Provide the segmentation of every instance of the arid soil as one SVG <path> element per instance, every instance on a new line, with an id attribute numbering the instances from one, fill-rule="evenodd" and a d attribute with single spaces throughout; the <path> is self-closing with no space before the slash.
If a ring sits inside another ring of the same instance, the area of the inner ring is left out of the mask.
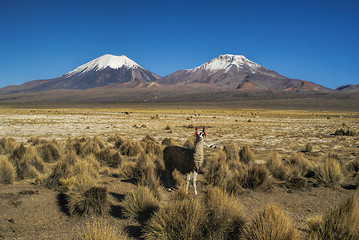
<path id="1" fill-rule="evenodd" d="M 329 152 L 338 155 L 344 164 L 359 158 L 359 136 L 335 136 L 335 131 L 339 129 L 350 129 L 359 133 L 359 112 L 350 112 L 271 110 L 206 109 L 186 108 L 148 108 L 58 108 L 38 109 L 0 108 L 0 137 L 11 137 L 26 144 L 31 137 L 37 137 L 41 139 L 62 141 L 78 137 L 92 138 L 96 136 L 106 142 L 109 137 L 119 133 L 124 139 L 139 140 L 148 135 L 160 142 L 165 138 L 172 138 L 181 144 L 188 139 L 193 138 L 194 127 L 206 126 L 205 155 L 209 156 L 228 143 L 234 142 L 240 146 L 249 145 L 255 154 L 255 160 L 259 163 L 265 163 L 274 151 L 281 158 L 286 159 L 294 153 L 301 154 L 315 165 Z M 83 226 L 90 219 L 85 217 L 68 216 L 61 193 L 36 184 L 31 180 L 22 180 L 10 185 L 0 185 L 0 239 L 79 239 Z M 277 180 L 267 182 L 255 190 L 249 190 L 237 196 L 238 200 L 244 207 L 248 219 L 250 219 L 268 203 L 276 203 L 293 220 L 303 236 L 308 228 L 306 222 L 307 218 L 326 213 L 357 192 L 352 176 L 346 176 L 341 186 L 331 188 L 318 186 L 313 182 L 299 188 L 291 188 Z M 115 226 L 127 231 L 130 237 L 137 239 L 142 235 L 140 225 L 135 221 L 124 219 L 118 209 L 118 205 L 127 192 L 136 186 L 131 182 L 109 174 L 103 174 L 102 181 L 109 191 L 110 205 L 108 213 L 101 217 Z M 203 197 L 205 189 L 202 173 L 198 182 L 199 198 Z M 307 143 L 313 143 L 313 151 L 303 152 Z M 164 191 L 163 201 L 168 200 L 173 193 Z M 194 198 L 191 187 L 189 195 Z"/>

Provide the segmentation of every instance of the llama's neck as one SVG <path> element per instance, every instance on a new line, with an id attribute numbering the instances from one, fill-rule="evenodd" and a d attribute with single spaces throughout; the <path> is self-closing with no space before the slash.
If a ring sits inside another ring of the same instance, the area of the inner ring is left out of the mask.
<path id="1" fill-rule="evenodd" d="M 196 140 L 194 144 L 194 161 L 197 169 L 200 169 L 202 167 L 204 158 L 204 152 L 203 148 L 204 144 L 204 139 L 198 140 L 196 137 Z"/>

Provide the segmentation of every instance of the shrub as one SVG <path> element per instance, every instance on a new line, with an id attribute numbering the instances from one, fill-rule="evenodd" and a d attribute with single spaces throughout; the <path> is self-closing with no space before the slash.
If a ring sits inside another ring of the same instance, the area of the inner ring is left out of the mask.
<path id="1" fill-rule="evenodd" d="M 144 228 L 144 232 L 143 237 L 146 239 L 174 239 L 172 240 L 181 239 L 204 239 L 202 230 L 205 226 L 206 218 L 205 210 L 203 206 L 198 199 L 189 199 L 187 198 L 183 200 L 176 200 L 169 202 L 163 206 L 162 205 L 156 213 L 150 218 Z"/>
<path id="2" fill-rule="evenodd" d="M 141 222 L 145 222 L 151 217 L 154 212 L 158 210 L 159 206 L 159 202 L 149 188 L 145 186 L 138 186 L 128 193 L 122 201 L 120 205 L 123 209 L 123 215 L 128 218 L 137 220 Z"/>
<path id="3" fill-rule="evenodd" d="M 123 161 L 120 167 L 119 166 L 118 176 L 122 178 L 133 178 L 134 174 L 135 174 L 136 162 L 132 161 Z"/>
<path id="4" fill-rule="evenodd" d="M 359 239 L 359 208 L 358 199 L 356 195 L 354 195 L 347 200 L 347 201 L 324 216 L 320 216 L 313 219 L 308 220 L 309 229 L 310 233 L 308 235 L 307 239 L 316 240 L 333 239 L 350 240 L 355 239 Z"/>
<path id="5" fill-rule="evenodd" d="M 244 240 L 290 240 L 299 239 L 297 231 L 294 226 L 292 222 L 279 208 L 274 205 L 267 205 L 263 211 L 258 214 L 255 218 L 244 230 L 242 238 Z"/>
<path id="6" fill-rule="evenodd" d="M 248 145 L 246 145 L 240 150 L 239 154 L 240 158 L 240 162 L 241 161 L 245 163 L 250 163 L 254 158 L 254 154 Z"/>
<path id="7" fill-rule="evenodd" d="M 83 173 L 83 174 L 76 176 L 74 183 L 69 190 L 67 194 L 68 200 L 67 207 L 70 215 L 78 214 L 83 216 L 95 214 L 100 215 L 104 213 L 106 209 L 107 203 L 107 189 L 104 187 L 99 187 L 95 179 L 89 174 Z"/>
<path id="8" fill-rule="evenodd" d="M 110 225 L 105 219 L 100 219 L 102 220 L 94 220 L 87 222 L 86 223 L 82 229 L 80 239 L 85 240 L 119 240 L 117 239 L 125 240 L 129 239 L 125 233 L 121 231 L 118 234 L 118 228 L 115 228 Z"/>
<path id="9" fill-rule="evenodd" d="M 242 207 L 237 201 L 234 197 L 231 197 L 222 190 L 217 187 L 212 187 L 214 188 L 209 188 L 207 195 L 206 193 L 205 203 L 207 211 L 206 225 L 205 232 L 205 239 L 231 239 L 238 238 L 243 229 L 245 223 L 245 219 Z"/>
<path id="10" fill-rule="evenodd" d="M 16 176 L 16 171 L 14 167 L 5 155 L 0 155 L 0 184 L 13 184 L 15 180 Z"/>
<path id="11" fill-rule="evenodd" d="M 318 183 L 324 186 L 328 187 L 339 186 L 343 179 L 343 175 L 340 164 L 337 160 L 329 156 L 327 156 L 321 164 L 316 170 L 316 174 L 315 175 L 318 181 Z"/>

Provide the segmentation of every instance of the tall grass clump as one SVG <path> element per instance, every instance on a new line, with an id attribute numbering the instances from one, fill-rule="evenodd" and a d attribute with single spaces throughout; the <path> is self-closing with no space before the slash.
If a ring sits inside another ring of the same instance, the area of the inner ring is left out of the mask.
<path id="1" fill-rule="evenodd" d="M 320 166 L 316 168 L 316 173 L 315 175 L 318 181 L 318 183 L 324 186 L 328 187 L 332 187 L 340 185 L 343 179 L 343 175 L 340 163 L 338 160 L 330 156 L 326 156 Z"/>
<path id="2" fill-rule="evenodd" d="M 253 161 L 255 156 L 254 154 L 248 145 L 244 145 L 242 149 L 239 152 L 240 161 L 245 163 L 249 163 Z"/>
<path id="3" fill-rule="evenodd" d="M 141 146 L 138 142 L 134 142 L 129 140 L 125 140 L 118 148 L 121 154 L 127 156 L 136 156 L 140 153 L 144 151 L 143 150 Z"/>
<path id="4" fill-rule="evenodd" d="M 0 184 L 13 184 L 15 180 L 16 176 L 16 171 L 14 167 L 8 159 L 8 157 L 4 155 L 0 155 Z"/>
<path id="5" fill-rule="evenodd" d="M 288 167 L 285 165 L 281 159 L 279 159 L 276 153 L 272 153 L 267 163 L 267 167 L 272 176 L 280 180 L 285 180 L 289 171 Z"/>
<path id="6" fill-rule="evenodd" d="M 52 172 L 47 178 L 44 183 L 46 187 L 51 188 L 55 188 L 60 185 L 60 179 L 65 179 L 70 177 L 73 176 L 74 168 L 75 163 L 77 162 L 79 158 L 76 154 L 75 151 L 69 151 L 64 155 L 62 159 L 57 162 Z"/>
<path id="7" fill-rule="evenodd" d="M 102 140 L 100 140 L 96 135 L 94 138 L 87 141 L 82 147 L 80 151 L 81 154 L 83 155 L 94 154 L 98 154 L 105 146 Z"/>
<path id="8" fill-rule="evenodd" d="M 155 139 L 148 135 L 146 135 L 146 137 L 141 140 L 141 144 L 143 148 L 145 153 L 157 156 L 162 156 L 162 148 L 161 146 Z"/>
<path id="9" fill-rule="evenodd" d="M 208 191 L 205 199 L 206 213 L 207 214 L 204 235 L 204 239 L 238 239 L 240 234 L 241 233 L 246 222 L 243 211 L 242 207 L 235 198 L 230 196 L 225 192 L 221 189 L 217 187 L 211 187 Z"/>
<path id="10" fill-rule="evenodd" d="M 232 175 L 231 171 L 228 164 L 226 160 L 227 155 L 223 152 L 225 151 L 219 150 L 218 153 L 212 156 L 207 159 L 207 164 L 205 165 L 204 174 L 204 178 L 207 185 L 217 186 L 222 188 L 223 189 L 227 189 L 228 182 L 229 182 Z"/>
<path id="11" fill-rule="evenodd" d="M 266 179 L 268 175 L 268 172 L 265 166 L 261 165 L 251 165 L 249 166 L 244 166 L 235 172 L 235 174 L 232 181 L 236 181 L 244 188 L 251 189 L 255 189 L 259 187 Z"/>
<path id="12" fill-rule="evenodd" d="M 159 208 L 154 214 L 147 222 L 144 228 L 143 238 L 152 240 L 158 239 L 169 239 L 173 240 L 182 239 L 203 239 L 203 230 L 205 226 L 206 220 L 206 214 L 205 209 L 202 203 L 197 199 L 192 199 L 186 198 L 183 200 L 175 200 L 167 203 Z"/>
<path id="13" fill-rule="evenodd" d="M 320 240 L 331 239 L 350 240 L 359 239 L 359 205 L 357 196 L 354 195 L 347 200 L 347 201 L 324 216 L 313 218 L 308 220 L 309 230 L 310 231 L 307 237 L 308 240 Z"/>
<path id="14" fill-rule="evenodd" d="M 122 231 L 118 232 L 118 228 L 116 227 L 111 226 L 109 222 L 104 219 L 99 219 L 101 220 L 94 220 L 87 222 L 86 223 L 82 228 L 80 236 L 80 239 L 85 240 L 125 240 L 129 239 L 126 234 Z"/>
<path id="15" fill-rule="evenodd" d="M 29 179 L 38 177 L 39 174 L 37 170 L 38 169 L 43 172 L 44 170 L 44 166 L 41 159 L 39 157 L 34 147 L 30 147 L 26 148 L 23 144 L 19 144 L 21 145 L 15 149 L 10 156 L 10 159 L 16 170 L 17 179 L 21 180 L 24 179 Z"/>
<path id="16" fill-rule="evenodd" d="M 157 211 L 159 207 L 159 202 L 152 192 L 149 187 L 145 186 L 138 186 L 128 193 L 122 201 L 120 205 L 123 209 L 123 215 L 128 218 L 137 220 L 141 222 L 145 222 L 151 217 L 153 213 Z"/>
<path id="17" fill-rule="evenodd" d="M 74 182 L 66 194 L 68 199 L 67 208 L 71 216 L 77 214 L 82 216 L 91 215 L 99 215 L 103 214 L 106 210 L 107 206 L 107 189 L 98 185 L 96 179 L 89 174 L 85 172 L 80 175 L 75 176 Z"/>
<path id="18" fill-rule="evenodd" d="M 172 138 L 164 138 L 161 143 L 162 145 L 166 147 L 171 146 L 177 146 L 179 145 L 177 141 L 176 141 Z"/>
<path id="19" fill-rule="evenodd" d="M 227 161 L 239 161 L 239 148 L 237 144 L 233 143 L 228 143 L 230 144 L 226 144 L 223 148 L 224 153 L 225 153 Z"/>
<path id="20" fill-rule="evenodd" d="M 37 149 L 40 155 L 45 162 L 50 163 L 57 161 L 61 156 L 60 153 L 58 146 L 54 143 L 45 143 L 37 146 Z"/>
<path id="21" fill-rule="evenodd" d="M 5 154 L 9 154 L 13 152 L 18 146 L 19 145 L 15 139 L 13 138 L 7 137 L 9 138 L 4 137 L 0 139 L 0 153 Z"/>
<path id="22" fill-rule="evenodd" d="M 290 219 L 278 207 L 274 205 L 269 205 L 253 219 L 251 223 L 245 227 L 242 237 L 243 240 L 294 240 L 299 239 L 297 231 L 294 225 Z"/>
<path id="23" fill-rule="evenodd" d="M 99 162 L 104 165 L 112 168 L 116 168 L 120 166 L 122 161 L 122 158 L 119 152 L 113 149 L 109 148 L 105 148 L 96 154 L 96 157 Z"/>

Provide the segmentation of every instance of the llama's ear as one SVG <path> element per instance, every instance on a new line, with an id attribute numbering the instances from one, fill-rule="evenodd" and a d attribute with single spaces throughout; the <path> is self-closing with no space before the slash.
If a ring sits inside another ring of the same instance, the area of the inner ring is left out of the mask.
<path id="1" fill-rule="evenodd" d="M 203 131 L 205 138 L 206 136 L 206 134 L 205 127 L 203 127 Z"/>
<path id="2" fill-rule="evenodd" d="M 198 127 L 196 127 L 195 130 L 194 136 L 196 136 L 198 133 Z"/>

